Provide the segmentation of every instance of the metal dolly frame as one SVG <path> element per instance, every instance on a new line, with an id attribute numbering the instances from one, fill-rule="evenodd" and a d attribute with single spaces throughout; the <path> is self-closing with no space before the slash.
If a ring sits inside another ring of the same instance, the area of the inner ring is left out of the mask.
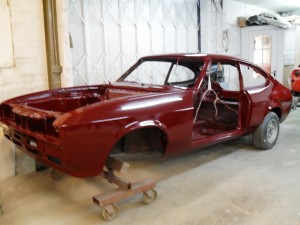
<path id="1" fill-rule="evenodd" d="M 154 189 L 156 185 L 156 182 L 150 179 L 146 179 L 135 182 L 131 182 L 123 178 L 117 177 L 113 172 L 116 171 L 123 173 L 127 172 L 128 168 L 129 168 L 129 164 L 112 157 L 109 157 L 106 163 L 106 169 L 102 172 L 101 176 L 110 182 L 115 184 L 120 187 L 109 192 L 103 193 L 93 197 L 93 202 L 97 205 L 102 208 L 102 216 L 105 220 L 109 221 L 114 219 L 119 215 L 120 209 L 116 203 L 120 201 L 128 198 L 139 193 L 143 193 L 143 202 L 146 204 L 150 204 L 154 202 L 157 196 L 157 192 Z"/>

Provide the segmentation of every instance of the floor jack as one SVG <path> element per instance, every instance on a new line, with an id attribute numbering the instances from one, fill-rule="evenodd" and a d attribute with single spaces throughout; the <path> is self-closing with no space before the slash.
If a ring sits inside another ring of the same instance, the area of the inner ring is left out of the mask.
<path id="1" fill-rule="evenodd" d="M 146 204 L 150 204 L 154 202 L 157 196 L 157 192 L 153 188 L 157 185 L 154 181 L 147 179 L 139 181 L 133 183 L 122 178 L 118 177 L 114 174 L 114 170 L 123 173 L 128 172 L 129 164 L 112 157 L 109 157 L 106 163 L 106 169 L 102 172 L 101 176 L 110 182 L 115 184 L 120 187 L 109 192 L 103 193 L 93 197 L 93 202 L 102 208 L 102 216 L 105 220 L 109 221 L 115 219 L 118 215 L 120 211 L 119 207 L 116 203 L 122 200 L 130 197 L 139 193 L 143 193 L 143 202 Z"/>

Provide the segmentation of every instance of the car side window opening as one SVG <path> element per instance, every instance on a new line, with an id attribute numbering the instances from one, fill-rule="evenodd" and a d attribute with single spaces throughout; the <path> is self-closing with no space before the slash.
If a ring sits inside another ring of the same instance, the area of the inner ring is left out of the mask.
<path id="1" fill-rule="evenodd" d="M 239 79 L 239 73 L 237 67 L 233 65 L 219 62 L 214 62 L 211 67 L 211 79 L 219 84 L 222 88 L 222 89 L 230 91 L 238 91 L 240 90 Z"/>
<path id="2" fill-rule="evenodd" d="M 240 89 L 239 72 L 236 66 L 234 66 L 227 64 L 228 65 L 224 65 L 224 77 L 225 77 L 223 85 L 223 89 L 230 91 L 239 91 Z"/>
<path id="3" fill-rule="evenodd" d="M 241 64 L 240 63 L 240 68 L 243 80 L 243 85 L 245 89 L 257 88 L 258 87 L 263 87 L 265 86 L 267 81 L 266 79 L 260 72 L 256 71 L 251 67 L 247 65 Z"/>
<path id="4" fill-rule="evenodd" d="M 208 68 L 205 76 L 200 88 L 199 104 L 195 103 L 194 127 L 196 131 L 202 135 L 213 135 L 219 133 L 236 129 L 238 125 L 239 96 L 240 85 L 239 76 L 239 72 L 236 64 L 231 64 L 220 61 L 212 61 Z"/>

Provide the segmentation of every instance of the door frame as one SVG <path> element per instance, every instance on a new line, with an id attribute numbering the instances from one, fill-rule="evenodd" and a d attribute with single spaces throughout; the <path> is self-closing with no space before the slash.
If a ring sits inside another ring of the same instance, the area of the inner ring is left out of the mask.
<path id="1" fill-rule="evenodd" d="M 275 70 L 276 70 L 276 76 L 275 78 L 281 83 L 283 83 L 283 61 L 284 39 L 284 35 L 283 31 L 279 28 L 271 25 L 266 25 L 264 26 L 252 26 L 246 27 L 241 29 L 242 37 L 241 46 L 242 44 L 242 58 L 246 59 L 252 62 L 253 62 L 253 57 L 254 43 L 253 38 L 257 35 L 262 35 L 264 34 L 272 36 L 276 35 L 277 37 L 275 43 L 273 43 L 273 37 L 272 40 L 272 53 L 271 59 L 272 57 L 271 64 L 271 72 Z"/>
<path id="2" fill-rule="evenodd" d="M 255 45 L 253 41 L 255 37 L 262 35 L 265 35 L 271 37 L 271 52 L 270 67 L 271 65 L 270 71 L 271 75 L 276 78 L 277 66 L 277 45 L 278 41 L 277 40 L 278 38 L 278 34 L 277 30 L 266 30 L 268 31 L 260 30 L 252 30 L 254 31 L 249 31 L 249 57 L 250 61 L 254 62 L 254 53 Z"/>

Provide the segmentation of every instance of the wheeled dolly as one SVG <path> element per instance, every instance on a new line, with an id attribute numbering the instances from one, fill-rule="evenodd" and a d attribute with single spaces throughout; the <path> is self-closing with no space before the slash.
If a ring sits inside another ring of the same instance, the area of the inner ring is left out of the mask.
<path id="1" fill-rule="evenodd" d="M 59 180 L 63 177 L 63 173 L 55 169 L 51 168 L 50 167 L 49 173 L 50 177 L 54 180 Z"/>
<path id="2" fill-rule="evenodd" d="M 111 157 L 108 158 L 106 165 L 106 169 L 102 172 L 101 176 L 108 180 L 110 182 L 115 184 L 120 187 L 110 192 L 100 194 L 93 197 L 93 202 L 102 208 L 102 216 L 105 220 L 109 221 L 115 219 L 118 215 L 120 211 L 119 207 L 116 203 L 122 200 L 130 197 L 139 193 L 143 193 L 143 202 L 146 204 L 150 204 L 154 202 L 157 196 L 157 192 L 154 189 L 156 184 L 153 180 L 147 179 L 132 183 L 122 178 L 120 178 L 114 175 L 113 171 L 126 172 L 129 166 L 128 164 Z"/>

